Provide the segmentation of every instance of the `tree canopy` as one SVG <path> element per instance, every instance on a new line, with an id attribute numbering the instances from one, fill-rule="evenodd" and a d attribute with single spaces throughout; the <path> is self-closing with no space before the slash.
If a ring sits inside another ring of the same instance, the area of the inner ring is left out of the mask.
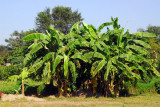
<path id="1" fill-rule="evenodd" d="M 15 31 L 10 35 L 12 36 L 8 39 L 5 39 L 5 42 L 9 43 L 7 44 L 8 54 L 7 53 L 8 60 L 9 60 L 14 63 L 14 62 L 17 63 L 23 62 L 24 55 L 28 52 L 28 47 L 33 41 L 28 42 L 24 42 L 22 39 L 23 37 L 32 33 L 33 33 L 37 32 L 33 29 L 33 30 L 24 31 L 18 32 L 19 31 Z"/>
<path id="2" fill-rule="evenodd" d="M 154 59 L 155 66 L 156 66 L 159 71 L 160 69 L 159 63 L 160 61 L 160 26 L 154 26 L 150 25 L 146 28 L 148 29 L 139 28 L 138 31 L 145 32 L 153 33 L 156 34 L 156 37 L 152 38 L 147 38 L 147 40 L 149 44 L 151 47 L 152 48 L 148 50 L 149 52 L 148 58 L 149 57 L 150 57 Z"/>
<path id="3" fill-rule="evenodd" d="M 48 26 L 51 25 L 57 30 L 58 30 L 63 33 L 65 34 L 69 33 L 70 29 L 74 24 L 75 23 L 79 21 L 82 21 L 83 19 L 81 15 L 82 14 L 77 11 L 79 10 L 73 11 L 72 11 L 71 7 L 70 7 L 56 6 L 58 7 L 54 7 L 52 10 L 49 8 L 46 9 L 42 12 L 38 13 L 37 17 L 36 18 L 36 25 L 38 32 L 45 33 L 46 33 L 46 30 L 49 30 Z"/>

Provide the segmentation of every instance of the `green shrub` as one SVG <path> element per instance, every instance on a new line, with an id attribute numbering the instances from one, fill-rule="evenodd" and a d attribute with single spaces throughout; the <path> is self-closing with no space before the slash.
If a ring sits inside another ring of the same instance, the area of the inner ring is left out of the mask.
<path id="1" fill-rule="evenodd" d="M 149 80 L 148 81 L 150 82 L 145 82 L 141 80 L 138 81 L 136 85 L 136 94 L 150 93 L 160 93 L 160 78 L 153 78 Z"/>
<path id="2" fill-rule="evenodd" d="M 156 92 L 159 94 L 160 94 L 160 78 L 158 79 L 157 80 L 155 83 Z"/>
<path id="3" fill-rule="evenodd" d="M 15 75 L 19 75 L 21 73 L 23 66 L 19 64 L 17 65 L 4 66 L 0 66 L 0 80 L 4 80 L 8 79 L 9 76 Z"/>
<path id="4" fill-rule="evenodd" d="M 15 94 L 19 91 L 20 85 L 16 83 L 18 82 L 5 81 L 0 81 L 0 91 L 1 91 L 6 94 Z"/>

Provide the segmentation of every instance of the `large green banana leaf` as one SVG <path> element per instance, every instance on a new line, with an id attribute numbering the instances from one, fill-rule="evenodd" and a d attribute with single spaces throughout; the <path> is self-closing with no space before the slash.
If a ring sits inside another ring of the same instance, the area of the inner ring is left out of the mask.
<path id="1" fill-rule="evenodd" d="M 112 22 L 106 22 L 108 23 L 104 23 L 100 25 L 97 31 L 100 33 L 101 31 L 104 27 L 112 25 Z"/>
<path id="2" fill-rule="evenodd" d="M 69 61 L 69 57 L 68 56 L 64 54 L 64 76 L 66 77 L 68 73 L 68 69 Z"/>
<path id="3" fill-rule="evenodd" d="M 45 39 L 46 35 L 45 35 L 41 33 L 35 33 L 28 35 L 23 38 L 22 40 L 27 41 L 37 39 L 43 39 L 41 40 Z"/>
<path id="4" fill-rule="evenodd" d="M 138 32 L 136 33 L 131 33 L 134 35 L 141 37 L 157 37 L 156 34 L 144 32 Z"/>

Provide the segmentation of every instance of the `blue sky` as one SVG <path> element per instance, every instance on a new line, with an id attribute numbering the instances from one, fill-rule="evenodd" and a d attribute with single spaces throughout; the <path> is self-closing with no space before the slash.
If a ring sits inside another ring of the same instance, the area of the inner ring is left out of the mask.
<path id="1" fill-rule="evenodd" d="M 4 42 L 5 39 L 10 37 L 10 34 L 15 30 L 21 31 L 22 30 L 26 31 L 27 30 L 35 28 L 35 16 L 36 18 L 38 12 L 42 11 L 47 7 L 53 8 L 56 6 L 63 6 L 72 7 L 72 10 L 77 10 L 81 13 L 84 20 L 87 24 L 92 24 L 97 27 L 101 24 L 105 22 L 110 21 L 111 16 L 114 17 L 118 17 L 119 19 L 119 24 L 126 29 L 130 29 L 131 34 L 132 33 L 136 32 L 138 28 L 146 28 L 149 24 L 157 26 L 160 26 L 160 0 L 0 0 L 0 44 L 6 45 L 5 40 Z"/>

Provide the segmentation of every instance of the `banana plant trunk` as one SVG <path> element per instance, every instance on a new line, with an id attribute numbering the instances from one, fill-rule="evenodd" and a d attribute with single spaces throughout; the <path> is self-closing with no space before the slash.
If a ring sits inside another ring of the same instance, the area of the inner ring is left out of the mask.
<path id="1" fill-rule="evenodd" d="M 61 96 L 63 95 L 63 83 L 61 81 L 58 86 L 58 95 Z"/>
<path id="2" fill-rule="evenodd" d="M 25 96 L 24 87 L 25 89 L 24 85 L 24 81 L 22 79 L 22 95 Z"/>
<path id="3" fill-rule="evenodd" d="M 61 96 L 63 95 L 63 82 L 61 80 L 59 73 L 57 74 L 58 78 L 58 95 Z"/>
<path id="4" fill-rule="evenodd" d="M 67 94 L 67 87 L 68 89 L 67 85 L 67 81 L 68 83 L 67 78 L 65 78 L 65 82 L 64 93 L 65 97 Z"/>

